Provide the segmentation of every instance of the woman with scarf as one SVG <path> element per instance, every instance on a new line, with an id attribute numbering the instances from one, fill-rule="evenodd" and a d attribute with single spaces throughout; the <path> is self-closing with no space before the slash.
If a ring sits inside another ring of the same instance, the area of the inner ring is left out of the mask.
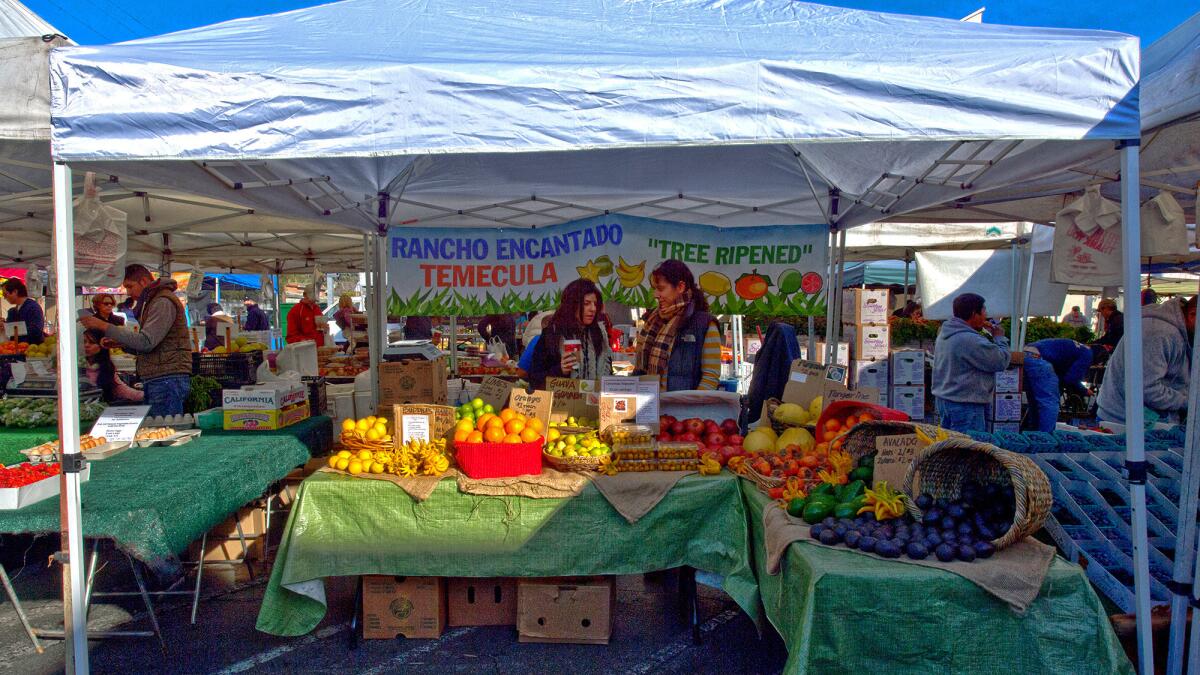
<path id="1" fill-rule="evenodd" d="M 594 380 L 612 374 L 612 354 L 609 344 L 601 292 L 594 282 L 578 278 L 563 290 L 560 307 L 546 320 L 532 357 L 529 370 L 529 380 L 534 389 L 544 389 L 547 377 L 567 377 L 575 379 Z M 563 349 L 567 340 L 580 342 L 579 350 Z"/>
<path id="2" fill-rule="evenodd" d="M 681 260 L 669 259 L 660 264 L 649 276 L 658 306 L 645 317 L 643 326 L 638 335 L 635 374 L 659 375 L 661 389 L 665 391 L 698 390 L 715 390 L 719 384 L 721 357 L 721 339 L 716 320 L 708 311 L 708 304 L 702 291 L 698 288 L 691 270 Z"/>

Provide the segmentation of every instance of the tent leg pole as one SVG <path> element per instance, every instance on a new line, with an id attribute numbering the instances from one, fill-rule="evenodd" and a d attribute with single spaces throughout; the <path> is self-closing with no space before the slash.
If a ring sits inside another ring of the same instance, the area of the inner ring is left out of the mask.
<path id="1" fill-rule="evenodd" d="M 281 281 L 279 272 L 282 268 L 281 262 L 277 261 L 276 266 L 276 274 L 272 276 L 273 286 L 273 297 L 275 320 L 274 328 L 279 332 L 280 338 L 276 346 L 277 349 L 282 349 L 283 344 L 282 299 L 282 290 L 280 285 Z"/>
<path id="2" fill-rule="evenodd" d="M 367 269 L 367 290 L 366 299 L 368 319 L 368 330 L 372 338 L 376 338 L 378 333 L 377 328 L 381 319 L 375 299 L 379 292 L 379 276 L 376 264 L 375 247 L 377 243 L 374 237 L 368 235 L 365 241 L 365 246 Z M 368 341 L 369 367 L 371 383 L 371 391 L 374 398 L 374 404 L 378 409 L 379 395 L 379 381 L 380 345 L 378 339 L 370 339 Z"/>
<path id="3" fill-rule="evenodd" d="M 61 540 L 66 553 L 61 559 L 63 570 L 64 627 L 69 646 L 65 652 L 65 671 L 87 675 L 89 671 L 85 590 L 85 554 L 81 522 L 80 474 L 76 471 L 65 470 L 60 475 L 60 496 Z M 72 171 L 65 163 L 55 163 L 53 170 L 54 198 L 54 241 L 57 295 L 59 299 L 59 323 L 58 362 L 62 364 L 75 364 L 77 356 L 77 333 L 70 319 L 74 314 L 75 280 L 73 228 Z M 78 368 L 64 367 L 58 371 L 59 401 L 59 435 L 63 451 L 64 467 L 68 467 L 70 460 L 79 459 L 79 399 Z"/>
<path id="4" fill-rule="evenodd" d="M 1127 466 L 1130 471 L 1131 522 L 1134 569 L 1136 623 L 1140 673 L 1153 673 L 1153 655 L 1149 563 L 1147 536 L 1144 435 L 1142 340 L 1121 340 L 1125 353 L 1125 391 L 1127 451 Z M 1142 336 L 1142 311 L 1140 301 L 1140 257 L 1139 166 L 1138 141 L 1125 141 L 1121 149 L 1121 167 L 1120 180 L 1122 223 L 1123 272 L 1125 307 L 1125 331 L 1132 336 Z"/>
<path id="5" fill-rule="evenodd" d="M 814 356 L 816 349 L 815 322 L 815 319 L 811 314 L 807 318 L 807 355 L 809 360 L 816 360 Z"/>
<path id="6" fill-rule="evenodd" d="M 820 359 L 811 359 L 825 364 L 829 363 L 830 345 L 833 345 L 833 331 L 834 323 L 839 320 L 834 314 L 834 310 L 836 297 L 835 288 L 838 283 L 838 278 L 835 273 L 835 263 L 836 243 L 838 243 L 838 231 L 834 229 L 829 234 L 829 272 L 826 285 L 826 346 Z"/>
<path id="7" fill-rule="evenodd" d="M 458 368 L 457 329 L 457 316 L 449 316 L 449 340 L 448 344 L 450 356 L 450 368 L 453 375 L 457 377 L 459 372 Z"/>
<path id="8" fill-rule="evenodd" d="M 910 278 L 910 272 L 909 268 L 911 256 L 910 252 L 906 249 L 905 253 L 904 262 L 905 267 L 904 272 L 903 302 L 902 307 L 907 306 L 910 298 L 909 292 Z"/>
<path id="9" fill-rule="evenodd" d="M 1184 462 L 1180 485 L 1179 515 L 1176 534 L 1176 551 L 1172 575 L 1172 580 L 1180 584 L 1186 584 L 1190 577 L 1195 578 L 1200 572 L 1200 567 L 1195 567 L 1195 558 L 1197 494 L 1200 489 L 1200 470 L 1198 470 L 1196 453 L 1200 451 L 1200 424 L 1196 423 L 1196 411 L 1200 410 L 1200 330 L 1193 335 L 1191 370 L 1188 404 L 1188 419 L 1183 456 Z M 1178 675 L 1182 672 L 1189 595 L 1176 593 L 1171 596 L 1171 618 L 1167 666 L 1167 674 Z M 1193 655 L 1200 653 L 1200 649 L 1193 647 Z"/>
<path id="10" fill-rule="evenodd" d="M 837 265 L 835 278 L 836 282 L 835 288 L 836 294 L 833 310 L 834 319 L 833 332 L 833 339 L 829 347 L 829 356 L 827 363 L 836 364 L 842 335 L 841 330 L 844 275 L 845 264 L 846 232 L 843 228 L 838 234 Z"/>
<path id="11" fill-rule="evenodd" d="M 1028 330 L 1029 305 L 1031 300 L 1032 282 L 1034 267 L 1034 257 L 1031 242 L 1026 245 L 1027 256 L 1024 285 L 1021 300 L 1021 328 L 1019 336 L 1019 341 L 1014 349 L 1021 350 L 1024 348 Z"/>

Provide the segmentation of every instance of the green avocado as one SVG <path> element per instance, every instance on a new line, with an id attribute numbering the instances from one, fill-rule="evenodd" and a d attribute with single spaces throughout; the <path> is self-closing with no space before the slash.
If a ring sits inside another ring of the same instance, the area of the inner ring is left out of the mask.
<path id="1" fill-rule="evenodd" d="M 870 483 L 873 478 L 873 471 L 872 467 L 866 466 L 860 466 L 850 472 L 849 477 L 850 481 L 860 481 L 864 483 Z"/>
<path id="2" fill-rule="evenodd" d="M 819 499 L 815 501 L 810 497 L 804 508 L 802 515 L 803 520 L 809 524 L 817 524 L 825 518 L 831 515 L 836 506 L 835 501 Z"/>
<path id="3" fill-rule="evenodd" d="M 786 510 L 789 515 L 797 518 L 801 518 L 806 504 L 806 499 L 802 498 L 794 498 L 789 502 Z"/>

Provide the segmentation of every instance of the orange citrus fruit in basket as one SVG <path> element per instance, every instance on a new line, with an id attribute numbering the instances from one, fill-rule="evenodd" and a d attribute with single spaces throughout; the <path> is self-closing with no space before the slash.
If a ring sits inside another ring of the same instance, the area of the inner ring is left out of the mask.
<path id="1" fill-rule="evenodd" d="M 472 431 L 467 435 L 466 442 L 469 443 L 481 443 L 484 441 L 483 437 L 483 433 L 478 431 Z"/>
<path id="2" fill-rule="evenodd" d="M 520 413 L 515 413 L 513 419 L 519 420 L 523 423 L 527 423 L 528 419 L 524 414 Z"/>
<path id="3" fill-rule="evenodd" d="M 489 419 L 485 425 L 485 429 L 495 428 L 503 430 L 505 426 L 504 422 L 501 418 L 497 417 L 493 417 Z"/>
<path id="4" fill-rule="evenodd" d="M 470 420 L 465 420 L 465 419 L 458 422 L 455 427 L 456 431 L 462 431 L 469 432 L 475 429 L 474 423 Z"/>
<path id="5" fill-rule="evenodd" d="M 503 442 L 507 444 L 518 444 L 522 442 L 521 436 L 515 433 L 511 433 L 503 438 Z"/>
<path id="6" fill-rule="evenodd" d="M 479 433 L 471 431 L 462 429 L 457 429 L 455 433 L 453 438 L 455 443 L 469 442 L 469 436 L 473 433 Z"/>
<path id="7" fill-rule="evenodd" d="M 500 412 L 499 417 L 506 423 L 513 419 L 516 415 L 515 411 L 509 408 L 505 408 Z"/>
<path id="8" fill-rule="evenodd" d="M 485 430 L 488 422 L 497 416 L 490 414 L 481 415 L 477 420 L 475 428 L 480 431 Z"/>
<path id="9" fill-rule="evenodd" d="M 529 418 L 526 423 L 527 428 L 532 429 L 539 434 L 543 433 L 545 430 L 544 426 L 541 420 L 537 418 Z"/>
<path id="10" fill-rule="evenodd" d="M 509 434 L 515 434 L 519 435 L 526 427 L 526 422 L 515 418 L 507 422 L 504 426 L 505 431 Z"/>
<path id="11" fill-rule="evenodd" d="M 520 434 L 521 442 L 533 442 L 541 438 L 540 434 L 530 427 L 526 427 Z"/>
<path id="12" fill-rule="evenodd" d="M 483 437 L 486 442 L 501 442 L 505 440 L 505 432 L 501 427 L 496 426 L 490 427 L 484 432 Z"/>

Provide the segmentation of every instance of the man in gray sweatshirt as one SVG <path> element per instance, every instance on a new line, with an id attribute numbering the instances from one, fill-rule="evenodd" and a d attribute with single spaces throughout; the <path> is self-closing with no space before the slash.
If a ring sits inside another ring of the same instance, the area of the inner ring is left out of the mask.
<path id="1" fill-rule="evenodd" d="M 1181 298 L 1174 298 L 1162 304 L 1144 306 L 1142 330 L 1143 398 L 1144 406 L 1154 411 L 1165 421 L 1180 421 L 1179 414 L 1187 409 L 1190 374 L 1190 357 L 1197 310 L 1197 297 L 1184 302 Z M 1125 423 L 1125 344 L 1123 338 L 1113 351 L 1108 363 L 1097 402 L 1099 418 L 1106 421 Z"/>
<path id="2" fill-rule="evenodd" d="M 943 323 L 935 344 L 932 388 L 941 427 L 956 431 L 987 431 L 989 412 L 993 397 L 995 373 L 1005 370 L 1009 366 L 1011 359 L 1008 342 L 999 326 L 988 322 L 984 298 L 971 292 L 956 296 L 953 302 L 953 318 Z M 983 336 L 980 331 L 986 328 L 992 335 L 991 340 Z"/>

